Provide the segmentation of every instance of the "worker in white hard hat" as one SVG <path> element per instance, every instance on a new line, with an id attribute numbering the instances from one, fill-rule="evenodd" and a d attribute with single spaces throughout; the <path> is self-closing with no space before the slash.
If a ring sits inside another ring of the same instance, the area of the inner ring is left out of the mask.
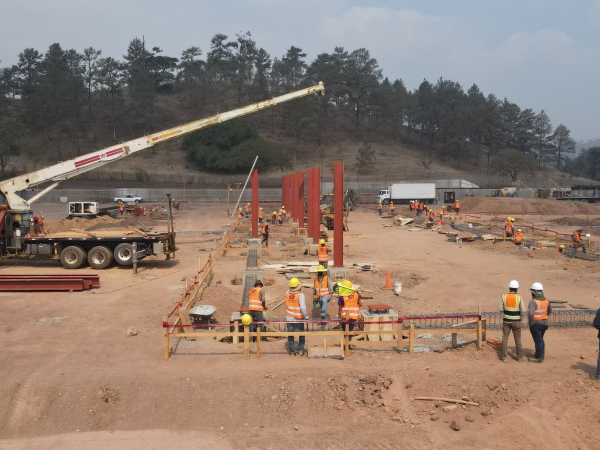
<path id="1" fill-rule="evenodd" d="M 326 243 L 324 239 L 320 239 L 319 242 L 319 247 L 317 247 L 317 253 L 319 265 L 322 265 L 326 270 L 328 267 L 328 265 L 330 249 L 326 246 Z"/>
<path id="2" fill-rule="evenodd" d="M 313 308 L 320 307 L 321 311 L 320 315 L 321 319 L 326 319 L 327 313 L 327 306 L 333 292 L 333 285 L 331 280 L 327 274 L 327 268 L 320 264 L 317 268 L 317 276 L 315 277 L 313 289 Z"/>
<path id="3" fill-rule="evenodd" d="M 530 331 L 535 344 L 535 356 L 527 359 L 531 362 L 538 363 L 543 362 L 545 357 L 545 348 L 544 335 L 548 327 L 548 315 L 552 313 L 550 302 L 546 298 L 543 291 L 542 283 L 534 282 L 530 289 L 532 296 L 532 300 L 530 301 L 528 314 Z"/>
<path id="4" fill-rule="evenodd" d="M 286 311 L 286 324 L 288 332 L 303 332 L 305 328 L 304 325 L 304 320 L 308 320 L 308 316 L 306 308 L 305 297 L 301 290 L 302 286 L 298 278 L 292 278 L 289 282 L 289 288 L 285 295 Z M 296 352 L 294 336 L 288 336 L 288 353 L 292 356 L 296 356 Z M 305 340 L 305 336 L 299 336 L 298 353 L 299 356 L 304 356 Z"/>
<path id="5" fill-rule="evenodd" d="M 519 363 L 524 361 L 522 350 L 521 331 L 521 325 L 522 319 L 526 312 L 525 303 L 521 296 L 517 294 L 519 288 L 519 284 L 517 280 L 511 280 L 508 286 L 509 293 L 503 295 L 499 305 L 499 311 L 503 312 L 503 331 L 501 353 L 500 360 L 506 363 L 508 340 L 512 331 L 514 338 L 516 349 L 516 358 Z"/>

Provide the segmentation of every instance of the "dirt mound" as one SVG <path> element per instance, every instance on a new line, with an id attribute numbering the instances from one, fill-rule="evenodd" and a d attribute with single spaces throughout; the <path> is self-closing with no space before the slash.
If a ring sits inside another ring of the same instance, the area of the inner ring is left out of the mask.
<path id="1" fill-rule="evenodd" d="M 76 229 L 88 231 L 92 231 L 110 228 L 146 228 L 156 225 L 159 221 L 147 216 L 119 218 L 115 219 L 109 216 L 101 216 L 93 219 L 75 218 L 69 220 L 65 219 L 58 221 L 54 221 L 46 222 L 44 229 L 50 233 L 55 233 L 68 232 L 72 229 Z"/>
<path id="2" fill-rule="evenodd" d="M 561 217 L 561 218 L 550 220 L 550 222 L 557 225 L 566 226 L 577 226 L 581 227 L 594 225 L 600 222 L 599 220 L 590 220 L 582 218 L 565 217 Z"/>
<path id="3" fill-rule="evenodd" d="M 562 215 L 580 211 L 592 214 L 600 214 L 600 208 L 585 202 L 575 201 L 563 201 L 551 199 L 502 198 L 482 197 L 469 197 L 461 200 L 461 212 L 480 212 L 525 213 L 539 213 L 551 215 Z"/>

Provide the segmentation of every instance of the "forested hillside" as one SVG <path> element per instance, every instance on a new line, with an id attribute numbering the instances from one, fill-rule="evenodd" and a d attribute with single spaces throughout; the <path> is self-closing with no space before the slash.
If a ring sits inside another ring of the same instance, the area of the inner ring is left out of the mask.
<path id="1" fill-rule="evenodd" d="M 18 55 L 18 65 L 2 68 L 0 82 L 0 176 L 15 157 L 33 167 L 65 159 L 188 121 L 275 96 L 324 81 L 327 95 L 293 101 L 214 130 L 206 130 L 177 143 L 183 151 L 171 160 L 187 158 L 186 169 L 222 173 L 238 173 L 247 170 L 253 155 L 263 152 L 262 165 L 263 170 L 286 169 L 351 154 L 350 168 L 359 174 L 380 173 L 394 160 L 407 156 L 429 176 L 434 168 L 447 167 L 449 174 L 462 170 L 509 175 L 513 178 L 544 168 L 564 169 L 566 155 L 575 151 L 575 144 L 566 125 L 554 126 L 545 111 L 536 112 L 490 93 L 484 94 L 477 86 L 463 87 L 460 82 L 443 79 L 422 82 L 417 88 L 406 87 L 402 79 L 389 79 L 367 49 L 347 50 L 340 46 L 309 61 L 301 48 L 292 45 L 284 56 L 272 57 L 265 48 L 258 46 L 249 32 L 231 37 L 217 33 L 205 48 L 191 46 L 177 55 L 164 55 L 159 47 L 150 48 L 140 39 L 132 39 L 121 59 L 104 55 L 100 49 L 63 49 L 58 42 L 44 51 L 27 47 Z"/>

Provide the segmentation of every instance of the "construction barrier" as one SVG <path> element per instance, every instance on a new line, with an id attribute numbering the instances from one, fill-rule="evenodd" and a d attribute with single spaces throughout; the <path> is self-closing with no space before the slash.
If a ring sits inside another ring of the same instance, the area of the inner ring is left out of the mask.
<path id="1" fill-rule="evenodd" d="M 247 361 L 250 357 L 251 339 L 256 340 L 255 345 L 257 358 L 261 358 L 261 338 L 272 337 L 278 338 L 307 336 L 319 338 L 339 338 L 343 357 L 350 356 L 351 346 L 394 345 L 394 341 L 377 340 L 373 341 L 365 341 L 351 340 L 352 337 L 365 336 L 374 334 L 373 330 L 365 330 L 355 329 L 350 332 L 348 322 L 341 320 L 310 320 L 298 322 L 311 326 L 324 327 L 330 324 L 340 324 L 345 329 L 320 331 L 309 330 L 301 332 L 290 332 L 277 330 L 272 326 L 278 324 L 287 324 L 287 321 L 273 321 L 255 322 L 256 325 L 264 325 L 273 331 L 261 332 L 260 327 L 254 332 L 250 332 L 248 326 L 244 327 L 243 332 L 239 330 L 239 323 L 235 322 L 231 324 L 194 324 L 179 322 L 170 325 L 167 317 L 163 320 L 164 346 L 164 357 L 168 360 L 173 351 L 170 346 L 170 338 L 185 338 L 194 340 L 200 338 L 222 339 L 231 338 L 243 338 L 244 348 L 244 357 Z M 411 322 L 422 318 L 422 316 L 409 317 L 409 316 L 390 321 L 370 322 L 358 321 L 353 323 L 355 328 L 377 324 L 387 324 L 396 325 L 396 330 L 376 330 L 378 335 L 391 335 L 396 337 L 395 346 L 397 350 L 401 352 L 403 335 L 403 321 Z M 481 315 L 470 315 L 464 314 L 462 318 L 473 319 L 460 325 L 475 325 L 475 328 L 455 328 L 451 330 L 454 344 L 456 334 L 471 333 L 476 334 L 477 349 L 481 351 L 482 343 L 485 339 L 485 321 L 482 321 Z M 414 353 L 415 323 L 409 323 L 409 355 Z M 434 333 L 448 333 L 448 330 L 430 329 L 425 330 L 419 329 L 419 332 Z M 196 329 L 204 329 L 208 327 L 208 331 L 193 332 Z M 226 327 L 228 331 L 215 331 Z M 443 319 L 448 316 L 436 316 Z M 234 331 L 229 330 L 233 327 Z"/>

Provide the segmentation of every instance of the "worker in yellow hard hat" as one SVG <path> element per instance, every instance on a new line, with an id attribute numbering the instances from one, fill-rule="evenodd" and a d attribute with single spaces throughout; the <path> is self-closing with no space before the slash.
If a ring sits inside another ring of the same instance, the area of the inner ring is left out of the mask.
<path id="1" fill-rule="evenodd" d="M 349 280 L 344 280 L 340 283 L 338 283 L 338 313 L 339 317 L 342 321 L 342 327 L 344 330 L 347 323 L 350 332 L 353 330 L 356 322 L 360 319 L 361 315 L 360 309 L 361 303 L 360 298 L 353 285 Z"/>
<path id="2" fill-rule="evenodd" d="M 251 207 L 250 203 L 247 203 L 245 207 L 245 216 L 248 217 L 251 215 Z"/>
<path id="3" fill-rule="evenodd" d="M 513 237 L 514 231 L 513 226 L 513 222 L 511 217 L 508 217 L 506 222 L 505 223 L 505 233 L 506 237 Z"/>
<path id="4" fill-rule="evenodd" d="M 280 209 L 281 216 L 282 218 L 282 224 L 287 218 L 287 213 L 284 205 L 282 205 Z"/>
<path id="5" fill-rule="evenodd" d="M 263 209 L 261 206 L 259 209 L 258 219 L 258 223 L 261 224 L 263 223 Z"/>
<path id="6" fill-rule="evenodd" d="M 320 264 L 317 268 L 317 275 L 314 280 L 313 291 L 313 308 L 321 307 L 321 311 L 320 315 L 321 319 L 326 319 L 327 313 L 327 306 L 333 292 L 333 284 L 327 274 L 327 268 Z"/>
<path id="7" fill-rule="evenodd" d="M 317 247 L 317 253 L 319 265 L 322 265 L 326 270 L 328 267 L 328 265 L 330 249 L 327 247 L 324 239 L 320 239 L 319 242 L 319 247 Z"/>
<path id="8" fill-rule="evenodd" d="M 380 201 L 378 204 L 378 211 L 380 216 L 382 216 L 383 207 L 383 203 Z"/>
<path id="9" fill-rule="evenodd" d="M 301 291 L 302 286 L 298 278 L 292 278 L 289 282 L 289 288 L 285 295 L 286 311 L 286 324 L 288 332 L 304 332 L 304 321 L 308 319 L 304 294 Z M 290 356 L 296 356 L 296 352 L 294 336 L 288 336 L 288 344 L 287 349 Z M 305 340 L 305 336 L 299 336 L 298 353 L 299 356 L 304 356 Z"/>
<path id="10" fill-rule="evenodd" d="M 277 211 L 273 211 L 271 219 L 271 223 L 274 224 L 278 223 L 277 222 Z"/>
<path id="11" fill-rule="evenodd" d="M 241 206 L 238 210 L 237 218 L 241 221 L 244 217 L 244 216 Z"/>
<path id="12" fill-rule="evenodd" d="M 523 243 L 523 234 L 521 229 L 517 229 L 516 233 L 514 235 L 514 244 L 517 245 L 522 245 Z"/>

